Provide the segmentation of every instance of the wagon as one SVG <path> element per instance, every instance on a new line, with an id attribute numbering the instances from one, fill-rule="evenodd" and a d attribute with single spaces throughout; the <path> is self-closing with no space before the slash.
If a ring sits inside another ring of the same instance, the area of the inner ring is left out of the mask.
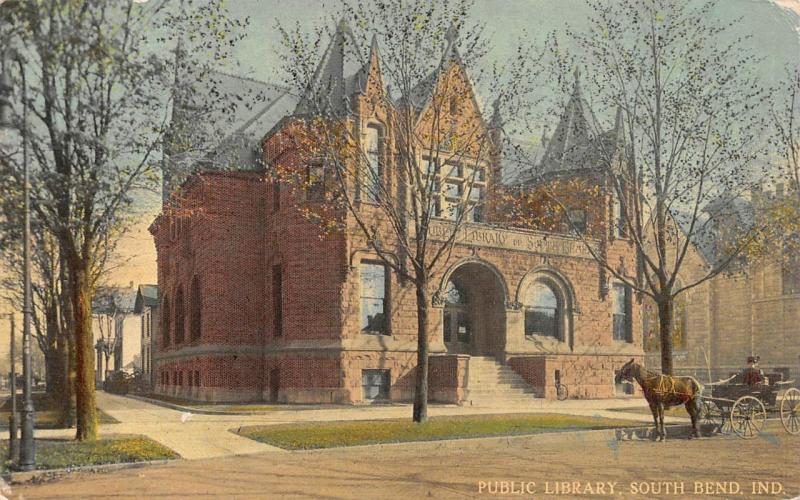
<path id="1" fill-rule="evenodd" d="M 749 439 L 760 434 L 769 415 L 780 415 L 781 422 L 786 432 L 795 435 L 800 434 L 800 390 L 793 386 L 794 381 L 782 381 L 779 372 L 765 376 L 769 383 L 759 384 L 734 383 L 736 376 L 707 386 L 710 391 L 704 394 L 701 411 L 701 423 L 714 424 L 724 433 L 732 432 L 742 438 Z"/>

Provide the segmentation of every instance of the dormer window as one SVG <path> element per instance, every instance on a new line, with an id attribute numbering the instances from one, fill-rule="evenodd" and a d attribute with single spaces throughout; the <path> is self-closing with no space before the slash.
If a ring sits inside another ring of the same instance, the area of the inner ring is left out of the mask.
<path id="1" fill-rule="evenodd" d="M 571 209 L 568 213 L 569 220 L 570 224 L 572 230 L 579 234 L 585 234 L 587 227 L 586 212 L 582 209 Z"/>

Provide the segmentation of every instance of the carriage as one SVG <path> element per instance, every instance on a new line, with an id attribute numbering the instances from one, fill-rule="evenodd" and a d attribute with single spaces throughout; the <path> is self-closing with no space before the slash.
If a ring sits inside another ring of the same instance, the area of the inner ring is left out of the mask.
<path id="1" fill-rule="evenodd" d="M 714 424 L 724 433 L 732 432 L 742 438 L 749 439 L 760 434 L 769 415 L 780 415 L 780 420 L 786 432 L 795 435 L 800 434 L 800 390 L 793 386 L 794 381 L 782 381 L 782 373 L 766 374 L 762 383 L 745 383 L 739 373 L 728 379 L 707 385 L 704 392 L 701 413 L 701 423 Z"/>

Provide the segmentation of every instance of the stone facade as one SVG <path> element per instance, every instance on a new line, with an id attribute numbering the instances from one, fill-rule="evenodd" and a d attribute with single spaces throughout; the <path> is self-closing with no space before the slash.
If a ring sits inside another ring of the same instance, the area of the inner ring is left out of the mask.
<path id="1" fill-rule="evenodd" d="M 190 176 L 151 227 L 158 252 L 160 330 L 154 336 L 153 367 L 156 393 L 188 399 L 208 401 L 266 401 L 296 403 L 358 403 L 381 399 L 409 401 L 413 396 L 417 354 L 417 311 L 414 285 L 400 279 L 385 266 L 349 216 L 341 216 L 345 229 L 328 235 L 298 208 L 308 197 L 302 187 L 279 185 L 263 172 L 204 172 Z M 518 372 L 542 398 L 555 398 L 556 372 L 575 398 L 612 397 L 614 370 L 632 358 L 643 359 L 640 304 L 630 291 L 624 295 L 625 338 L 614 339 L 614 284 L 591 256 L 580 238 L 554 232 L 508 227 L 490 216 L 483 222 L 468 223 L 458 235 L 450 257 L 435 272 L 429 286 L 430 400 L 459 403 L 464 400 L 470 356 L 491 356 Z M 295 139 L 298 125 L 291 115 L 277 123 L 261 142 L 264 163 L 289 171 L 304 168 L 304 151 Z M 373 93 L 382 88 L 375 45 L 370 60 L 356 76 L 367 83 L 348 97 L 355 107 L 352 126 L 365 128 L 386 118 Z M 604 250 L 633 279 L 636 258 L 630 243 L 601 230 L 591 242 Z M 529 297 L 533 287 L 541 285 L 552 293 L 552 306 L 545 306 L 553 335 L 526 334 L 526 324 L 538 313 Z M 430 229 L 433 249 L 443 244 L 452 222 L 438 218 Z M 485 165 L 487 193 L 497 192 L 500 164 Z M 381 221 L 381 212 L 367 203 L 358 205 L 367 219 Z M 391 140 L 387 139 L 383 149 L 389 177 Z M 478 106 L 463 111 L 472 120 L 482 120 Z M 457 285 L 464 300 L 455 304 L 448 297 Z M 370 286 L 380 290 L 380 297 L 369 296 Z M 391 231 L 384 230 L 386 244 L 391 246 Z M 456 65 L 448 70 L 457 75 L 464 69 Z"/>

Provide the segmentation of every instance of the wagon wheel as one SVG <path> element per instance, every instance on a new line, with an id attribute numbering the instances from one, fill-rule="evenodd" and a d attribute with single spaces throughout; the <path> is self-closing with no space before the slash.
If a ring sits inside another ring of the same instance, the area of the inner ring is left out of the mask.
<path id="1" fill-rule="evenodd" d="M 780 407 L 780 413 L 782 425 L 787 432 L 794 435 L 800 434 L 800 391 L 796 388 L 791 388 L 784 393 Z"/>
<path id="2" fill-rule="evenodd" d="M 746 439 L 751 439 L 759 434 L 763 428 L 766 418 L 766 411 L 762 402 L 753 396 L 741 396 L 733 405 L 730 416 L 731 426 L 734 432 L 740 437 Z"/>
<path id="3" fill-rule="evenodd" d="M 725 423 L 725 417 L 722 411 L 715 402 L 708 400 L 704 400 L 701 407 L 700 420 L 701 425 L 713 425 L 721 432 L 723 432 L 723 427 Z"/>

